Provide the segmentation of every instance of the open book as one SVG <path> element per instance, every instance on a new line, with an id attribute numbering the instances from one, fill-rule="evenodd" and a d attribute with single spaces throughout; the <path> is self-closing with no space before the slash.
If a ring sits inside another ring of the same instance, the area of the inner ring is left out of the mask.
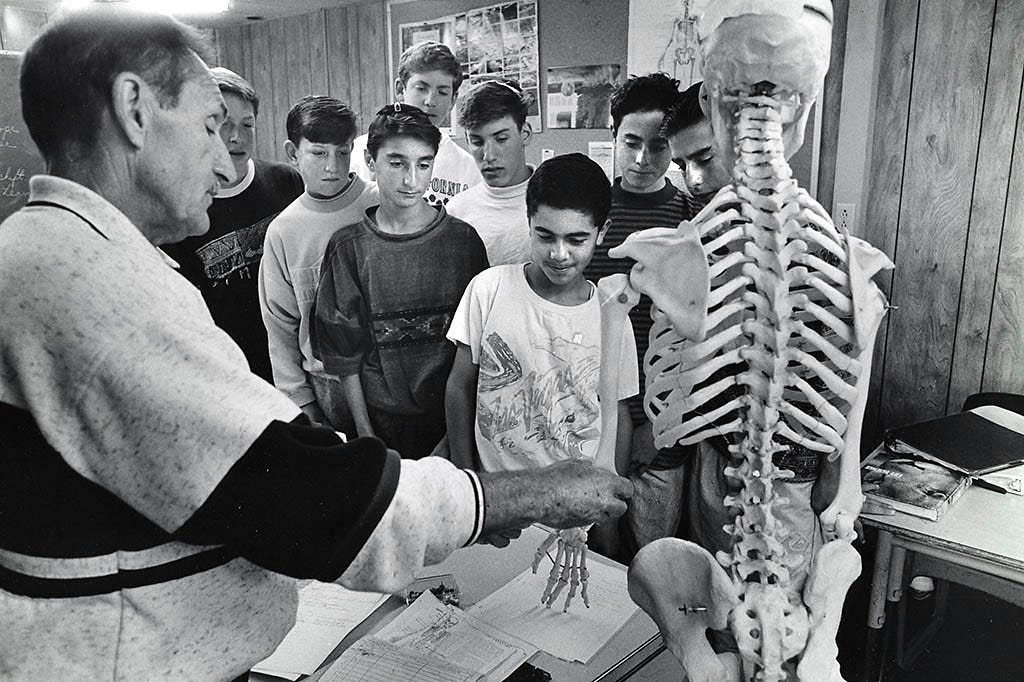
<path id="1" fill-rule="evenodd" d="M 1024 416 L 996 406 L 986 405 L 967 411 L 891 429 L 886 433 L 886 445 L 894 452 L 921 457 L 963 473 L 978 476 L 1024 463 Z"/>
<path id="2" fill-rule="evenodd" d="M 868 499 L 888 505 L 899 511 L 932 520 L 938 520 L 971 484 L 972 476 L 917 456 L 895 453 L 882 444 L 861 465 L 861 480 L 863 493 Z"/>

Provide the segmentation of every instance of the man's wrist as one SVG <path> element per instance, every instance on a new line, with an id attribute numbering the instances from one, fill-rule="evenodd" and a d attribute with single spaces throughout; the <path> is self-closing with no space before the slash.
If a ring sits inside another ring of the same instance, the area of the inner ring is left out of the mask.
<path id="1" fill-rule="evenodd" d="M 553 496 L 538 494 L 544 484 L 543 477 L 537 475 L 536 470 L 523 471 L 484 473 L 479 474 L 484 504 L 483 533 L 487 534 L 513 528 L 524 528 L 548 516 L 548 510 L 544 508 L 544 500 Z"/>

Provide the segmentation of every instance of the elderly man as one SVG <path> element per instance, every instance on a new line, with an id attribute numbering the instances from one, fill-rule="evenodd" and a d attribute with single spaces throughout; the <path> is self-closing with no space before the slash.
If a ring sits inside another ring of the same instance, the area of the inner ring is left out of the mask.
<path id="1" fill-rule="evenodd" d="M 343 444 L 332 431 L 308 425 L 296 405 L 251 373 L 239 348 L 213 322 L 200 296 L 156 247 L 208 229 L 207 207 L 220 184 L 231 182 L 235 173 L 219 132 L 226 104 L 202 59 L 202 42 L 192 30 L 169 18 L 108 10 L 71 14 L 49 26 L 24 55 L 21 79 L 24 118 L 50 173 L 32 179 L 29 205 L 0 225 L 0 298 L 4 303 L 0 350 L 0 675 L 2 679 L 230 680 L 270 653 L 294 622 L 297 577 L 334 580 L 356 589 L 397 590 L 418 570 L 483 535 L 507 535 L 536 520 L 558 527 L 580 526 L 622 514 L 630 483 L 585 465 L 571 464 L 526 473 L 478 476 L 437 457 L 405 462 L 373 438 Z"/>

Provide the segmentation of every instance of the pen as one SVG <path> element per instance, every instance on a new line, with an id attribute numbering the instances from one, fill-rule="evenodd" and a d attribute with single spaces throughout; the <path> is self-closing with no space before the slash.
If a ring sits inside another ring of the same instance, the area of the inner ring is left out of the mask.
<path id="1" fill-rule="evenodd" d="M 974 486 L 975 485 L 981 488 L 1002 494 L 1006 494 L 1007 490 L 1003 487 L 979 477 L 972 477 Z"/>

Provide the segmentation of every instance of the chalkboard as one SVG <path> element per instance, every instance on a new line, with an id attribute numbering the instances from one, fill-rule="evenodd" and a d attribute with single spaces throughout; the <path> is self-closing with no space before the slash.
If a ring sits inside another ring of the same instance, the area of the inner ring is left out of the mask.
<path id="1" fill-rule="evenodd" d="M 0 51 L 0 92 L 5 93 L 0 99 L 0 222 L 23 205 L 27 200 L 29 188 L 28 179 L 35 174 L 42 173 L 44 169 L 43 161 L 30 137 L 21 115 L 19 79 L 20 54 Z"/>

